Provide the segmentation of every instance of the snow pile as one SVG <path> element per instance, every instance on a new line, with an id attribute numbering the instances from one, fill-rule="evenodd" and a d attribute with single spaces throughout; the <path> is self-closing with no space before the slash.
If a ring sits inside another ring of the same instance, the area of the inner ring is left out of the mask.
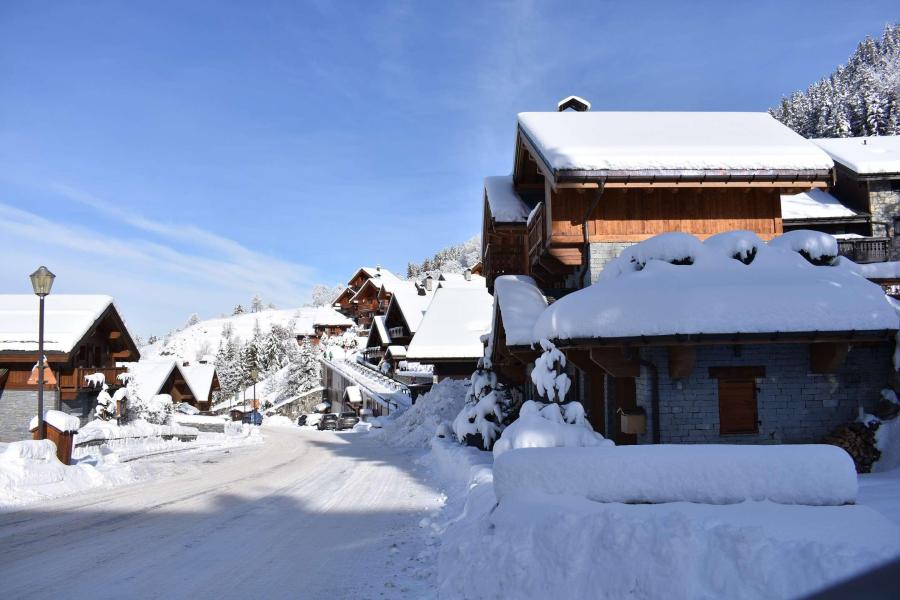
<path id="1" fill-rule="evenodd" d="M 507 346 L 526 345 L 532 345 L 531 332 L 535 322 L 541 313 L 547 306 L 547 299 L 540 290 L 533 278 L 523 275 L 504 275 L 497 278 L 494 283 L 494 297 L 502 317 Z"/>
<path id="2" fill-rule="evenodd" d="M 789 249 L 807 256 L 813 260 L 829 260 L 838 256 L 838 245 L 837 240 L 832 234 L 806 230 L 795 230 L 783 234 L 771 240 L 769 246 Z"/>
<path id="3" fill-rule="evenodd" d="M 137 419 L 124 425 L 117 425 L 115 421 L 94 420 L 81 427 L 76 435 L 74 440 L 76 445 L 103 440 L 117 440 L 133 438 L 166 437 L 195 437 L 199 431 L 195 428 L 182 426 L 177 424 L 159 425 L 141 419 Z"/>
<path id="4" fill-rule="evenodd" d="M 597 502 L 651 503 L 686 502 L 724 504 L 767 500 L 781 504 L 838 505 L 855 503 L 857 493 L 857 478 L 853 460 L 843 449 L 828 445 L 776 445 L 768 446 L 663 444 L 657 445 L 592 448 L 559 448 L 495 454 L 495 491 L 501 503 L 508 497 L 526 497 L 538 494 L 579 496 Z"/>
<path id="5" fill-rule="evenodd" d="M 265 418 L 264 423 L 266 426 L 283 427 L 294 427 L 294 421 L 286 416 L 280 415 L 273 415 Z"/>
<path id="6" fill-rule="evenodd" d="M 514 189 L 512 176 L 491 176 L 484 179 L 484 186 L 485 194 L 490 210 L 490 215 L 496 222 L 509 223 L 525 222 L 529 213 L 529 207 L 519 196 Z"/>
<path id="7" fill-rule="evenodd" d="M 596 433 L 584 418 L 584 409 L 580 403 L 574 401 L 564 405 L 553 403 L 545 405 L 532 401 L 527 401 L 521 406 L 519 418 L 506 428 L 493 448 L 494 457 L 498 457 L 513 449 L 532 448 L 612 446 L 613 442 Z"/>
<path id="8" fill-rule="evenodd" d="M 860 265 L 845 257 L 841 256 L 837 258 L 836 264 L 849 269 L 862 276 L 871 279 L 900 279 L 900 261 L 861 264 Z"/>
<path id="9" fill-rule="evenodd" d="M 532 341 L 586 338 L 613 338 L 672 335 L 834 331 L 881 331 L 898 329 L 898 318 L 881 287 L 840 266 L 815 266 L 799 255 L 795 248 L 821 258 L 836 250 L 836 240 L 825 233 L 795 231 L 766 244 L 749 232 L 712 237 L 706 244 L 685 233 L 665 233 L 629 248 L 607 265 L 596 284 L 561 298 L 540 314 L 532 333 Z M 756 254 L 748 264 L 734 256 L 743 247 L 756 247 Z"/>
<path id="10" fill-rule="evenodd" d="M 814 507 L 757 502 L 720 506 L 685 503 L 655 505 L 599 503 L 576 497 L 550 496 L 508 498 L 496 506 L 488 484 L 474 487 L 461 517 L 451 524 L 443 536 L 439 559 L 438 596 L 444 598 L 492 598 L 543 599 L 547 598 L 646 599 L 671 598 L 797 598 L 900 555 L 900 527 L 866 506 Z"/>
<path id="11" fill-rule="evenodd" d="M 77 432 L 80 426 L 80 421 L 78 417 L 56 410 L 46 410 L 44 413 L 44 422 L 63 432 Z M 29 429 L 36 429 L 38 426 L 38 419 L 36 415 L 30 420 Z"/>
<path id="12" fill-rule="evenodd" d="M 446 379 L 433 386 L 429 392 L 417 398 L 416 403 L 398 416 L 381 420 L 382 428 L 373 434 L 390 445 L 406 447 L 426 447 L 435 434 L 439 425 L 450 421 L 463 409 L 467 388 L 467 382 L 453 379 Z"/>
<path id="13" fill-rule="evenodd" d="M 0 456 L 0 509 L 45 499 L 84 491 L 91 488 L 128 482 L 136 479 L 135 473 L 127 466 L 118 464 L 116 455 L 105 451 L 95 458 L 95 465 L 79 463 L 68 467 L 57 460 L 55 444 L 47 440 L 12 442 Z"/>

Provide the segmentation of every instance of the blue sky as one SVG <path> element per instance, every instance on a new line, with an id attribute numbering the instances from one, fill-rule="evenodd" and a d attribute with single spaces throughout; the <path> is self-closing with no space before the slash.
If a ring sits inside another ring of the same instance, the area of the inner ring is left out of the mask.
<path id="1" fill-rule="evenodd" d="M 408 260 L 418 260 L 480 231 L 482 177 L 511 170 L 516 112 L 553 109 L 557 100 L 573 92 L 592 100 L 595 110 L 766 110 L 784 94 L 806 86 L 846 60 L 858 41 L 898 17 L 895 2 L 528 2 L 318 2 L 2 2 L 0 10 L 0 292 L 29 292 L 27 274 L 43 262 L 58 274 L 55 292 L 114 294 L 128 322 L 141 334 L 162 333 L 183 323 L 191 312 L 213 317 L 257 293 L 281 306 L 302 305 L 312 284 L 343 282 L 357 265 L 379 263 L 402 272 Z"/>

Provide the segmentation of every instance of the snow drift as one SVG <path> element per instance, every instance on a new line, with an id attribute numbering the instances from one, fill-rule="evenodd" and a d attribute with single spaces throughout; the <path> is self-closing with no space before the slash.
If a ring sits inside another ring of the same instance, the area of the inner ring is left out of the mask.
<path id="1" fill-rule="evenodd" d="M 555 448 L 522 450 L 504 453 L 496 457 L 494 472 L 495 492 L 501 505 L 509 498 L 528 498 L 537 495 L 569 495 L 600 502 L 645 503 L 690 502 L 712 504 L 727 504 L 767 500 L 780 504 L 825 505 L 841 505 L 855 502 L 858 489 L 856 472 L 852 458 L 841 448 L 825 445 L 740 446 L 736 445 L 661 445 L 588 448 Z"/>
<path id="2" fill-rule="evenodd" d="M 396 446 L 426 448 L 440 424 L 452 421 L 463 408 L 467 389 L 465 381 L 446 379 L 432 386 L 430 391 L 417 399 L 415 404 L 399 415 L 381 419 L 382 428 L 373 434 L 388 444 Z"/>

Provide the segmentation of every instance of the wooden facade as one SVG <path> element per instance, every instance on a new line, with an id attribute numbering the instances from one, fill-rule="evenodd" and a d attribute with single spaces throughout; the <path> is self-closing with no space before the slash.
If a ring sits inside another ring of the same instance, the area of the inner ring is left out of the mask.
<path id="1" fill-rule="evenodd" d="M 100 391 L 85 382 L 84 377 L 90 373 L 102 372 L 111 384 L 115 382 L 118 375 L 127 371 L 125 367 L 116 367 L 117 363 L 139 360 L 139 351 L 114 305 L 110 304 L 69 352 L 46 351 L 45 356 L 57 380 L 56 390 L 63 401 L 74 400 L 79 393 Z M 37 385 L 27 384 L 33 366 L 38 362 L 38 352 L 0 351 L 0 372 L 6 371 L 5 377 L 0 378 L 0 392 L 7 390 L 35 390 Z"/>

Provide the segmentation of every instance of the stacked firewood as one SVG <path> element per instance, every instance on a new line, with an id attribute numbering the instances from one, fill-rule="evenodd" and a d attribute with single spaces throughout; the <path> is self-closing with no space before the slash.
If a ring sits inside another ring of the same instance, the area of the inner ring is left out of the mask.
<path id="1" fill-rule="evenodd" d="M 871 473 L 872 466 L 881 456 L 881 451 L 876 447 L 875 438 L 875 433 L 880 425 L 880 421 L 874 420 L 868 424 L 860 422 L 856 422 L 840 425 L 823 439 L 823 443 L 839 446 L 849 453 L 854 461 L 858 473 Z"/>

